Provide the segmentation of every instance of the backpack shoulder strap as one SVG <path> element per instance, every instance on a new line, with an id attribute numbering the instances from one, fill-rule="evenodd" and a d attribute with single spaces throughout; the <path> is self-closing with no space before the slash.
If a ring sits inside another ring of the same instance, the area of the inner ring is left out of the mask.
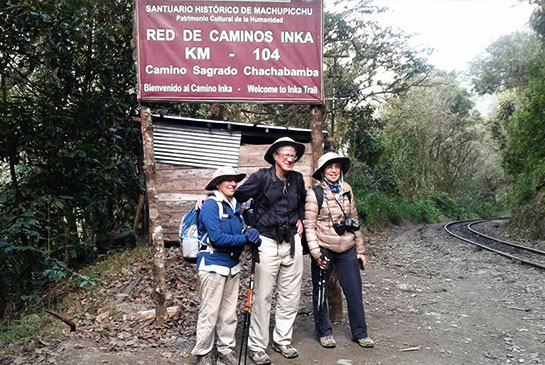
<path id="1" fill-rule="evenodd" d="M 260 172 L 262 176 L 262 183 L 261 185 L 262 187 L 258 196 L 254 198 L 254 202 L 256 207 L 262 202 L 263 198 L 264 192 L 268 190 L 271 182 L 275 173 L 273 168 L 265 168 L 260 170 Z"/>
<path id="2" fill-rule="evenodd" d="M 275 175 L 275 173 L 274 168 L 267 168 L 263 175 L 263 187 L 261 190 L 262 192 L 267 191 L 273 178 Z"/>
<path id="3" fill-rule="evenodd" d="M 324 193 L 323 188 L 320 183 L 312 187 L 312 191 L 313 190 L 316 196 L 318 208 L 318 214 L 319 216 L 320 212 L 323 202 L 324 198 Z"/>
<path id="4" fill-rule="evenodd" d="M 223 205 L 222 201 L 224 201 L 220 199 L 215 196 L 211 196 L 209 199 L 215 200 L 217 204 L 219 209 L 219 219 L 221 220 L 223 216 Z"/>
<path id="5" fill-rule="evenodd" d="M 204 249 L 211 253 L 214 252 L 214 249 L 210 243 L 211 243 L 208 236 L 208 232 L 206 232 L 200 241 L 202 248 L 200 249 Z M 215 196 L 211 196 L 207 199 L 211 199 L 213 200 L 217 203 L 218 207 L 219 219 L 221 220 L 223 216 L 223 212 L 224 212 L 222 200 L 218 198 Z"/>

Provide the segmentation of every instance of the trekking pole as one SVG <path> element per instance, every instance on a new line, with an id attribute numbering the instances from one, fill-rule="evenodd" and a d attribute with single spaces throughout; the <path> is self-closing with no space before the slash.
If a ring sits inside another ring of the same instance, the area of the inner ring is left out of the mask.
<path id="1" fill-rule="evenodd" d="M 319 268 L 318 293 L 318 301 L 317 305 L 318 317 L 318 321 L 321 331 L 323 315 L 323 310 L 325 302 L 326 286 L 326 272 L 327 268 L 323 269 Z M 326 259 L 325 255 L 322 253 L 320 260 L 325 261 Z"/>
<path id="2" fill-rule="evenodd" d="M 248 351 L 248 342 L 250 322 L 250 317 L 251 317 L 253 293 L 254 279 L 256 263 L 259 263 L 259 251 L 257 246 L 252 246 L 252 260 L 246 301 L 245 310 L 245 315 L 242 330 L 242 337 L 239 354 L 238 364 L 241 365 L 242 363 L 242 355 L 244 351 L 244 364 L 246 364 L 247 355 Z"/>
<path id="3" fill-rule="evenodd" d="M 320 312 L 322 311 L 325 300 L 325 287 L 326 285 L 325 280 L 326 274 L 326 270 L 320 268 L 319 271 L 319 278 L 318 285 L 319 289 L 318 294 L 318 311 Z M 320 259 L 323 261 L 326 258 L 322 255 Z"/>

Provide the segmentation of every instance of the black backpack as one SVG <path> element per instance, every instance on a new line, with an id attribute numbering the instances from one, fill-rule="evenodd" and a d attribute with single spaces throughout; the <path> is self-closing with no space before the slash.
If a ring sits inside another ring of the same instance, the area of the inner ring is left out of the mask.
<path id="1" fill-rule="evenodd" d="M 259 197 L 253 198 L 250 206 L 244 211 L 243 215 L 244 219 L 248 225 L 255 227 L 258 219 L 256 212 L 257 211 L 257 207 L 260 203 L 263 196 L 263 194 L 260 194 Z M 269 170 L 263 175 L 264 179 L 263 186 L 261 192 L 265 191 L 269 188 L 272 178 L 273 170 Z M 301 238 L 301 242 L 303 249 L 303 255 L 309 254 L 308 243 L 306 239 L 306 235 L 303 230 L 303 234 Z M 322 201 L 323 199 L 323 190 L 322 192 Z"/>

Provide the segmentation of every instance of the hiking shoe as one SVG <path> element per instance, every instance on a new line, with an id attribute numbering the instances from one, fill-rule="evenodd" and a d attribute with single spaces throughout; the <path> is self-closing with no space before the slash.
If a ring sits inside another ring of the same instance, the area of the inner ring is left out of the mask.
<path id="1" fill-rule="evenodd" d="M 200 356 L 198 354 L 197 359 L 197 365 L 213 365 L 214 363 L 211 353 L 208 353 L 208 354 Z"/>
<path id="2" fill-rule="evenodd" d="M 266 365 L 271 364 L 271 360 L 269 356 L 263 351 L 249 351 L 250 355 L 250 357 L 255 364 L 258 365 Z"/>
<path id="3" fill-rule="evenodd" d="M 237 359 L 235 358 L 234 351 L 233 353 L 232 351 L 225 355 L 220 353 L 219 353 L 216 365 L 237 365 L 238 363 Z"/>
<path id="4" fill-rule="evenodd" d="M 320 337 L 319 341 L 322 347 L 327 348 L 332 348 L 336 347 L 336 342 L 332 335 L 328 335 L 326 336 Z"/>
<path id="5" fill-rule="evenodd" d="M 374 346 L 374 342 L 368 337 L 364 337 L 366 338 L 363 338 L 355 340 L 359 345 L 360 346 L 364 348 L 373 348 Z"/>
<path id="6" fill-rule="evenodd" d="M 291 345 L 280 345 L 276 343 L 273 342 L 272 349 L 277 352 L 279 353 L 286 358 L 291 359 L 291 358 L 295 358 L 299 355 L 298 354 L 297 350 L 290 344 Z"/>

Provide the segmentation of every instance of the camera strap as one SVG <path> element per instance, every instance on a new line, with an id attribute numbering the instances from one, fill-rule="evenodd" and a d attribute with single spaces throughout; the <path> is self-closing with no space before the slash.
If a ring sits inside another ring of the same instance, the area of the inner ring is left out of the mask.
<path id="1" fill-rule="evenodd" d="M 326 204 L 328 212 L 328 216 L 332 227 L 336 223 L 333 221 L 329 205 L 327 199 L 325 199 Z M 343 214 L 345 219 L 346 219 L 346 215 L 341 206 L 341 210 Z M 337 202 L 338 204 L 338 201 Z"/>
<path id="2" fill-rule="evenodd" d="M 345 220 L 350 217 L 345 212 L 342 204 L 334 194 L 333 196 L 336 202 L 341 210 L 342 213 Z M 342 202 L 344 202 L 344 196 L 342 196 Z M 329 204 L 328 206 L 328 211 L 329 209 Z M 327 205 L 327 201 L 326 199 L 326 203 Z"/>

